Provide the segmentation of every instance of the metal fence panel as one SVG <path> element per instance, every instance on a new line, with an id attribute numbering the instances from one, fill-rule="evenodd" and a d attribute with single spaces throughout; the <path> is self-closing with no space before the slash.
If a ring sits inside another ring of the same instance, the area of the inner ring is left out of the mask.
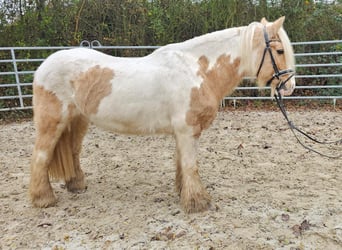
<path id="1" fill-rule="evenodd" d="M 38 66 L 49 54 L 62 49 L 76 48 L 71 46 L 59 47 L 55 46 L 53 47 L 0 47 L 0 111 L 17 110 L 31 109 L 32 89 L 32 81 L 35 70 Z M 295 53 L 296 58 L 304 58 L 303 62 L 295 64 L 297 69 L 308 69 L 310 74 L 306 73 L 296 75 L 296 79 L 333 79 L 337 84 L 329 85 L 319 85 L 297 86 L 296 89 L 327 90 L 338 94 L 336 95 L 315 95 L 311 96 L 299 95 L 292 95 L 284 99 L 303 100 L 333 100 L 334 105 L 337 99 L 342 99 L 342 90 L 342 86 L 341 82 L 342 78 L 342 51 L 304 51 Z M 159 48 L 159 46 L 102 46 L 98 41 L 88 42 L 81 41 L 91 49 L 116 51 L 125 50 L 153 50 Z M 333 40 L 329 41 L 320 41 L 298 42 L 292 43 L 296 52 L 296 46 L 303 46 L 334 45 L 342 44 L 342 40 Z M 247 96 L 243 94 L 242 96 L 229 96 L 224 98 L 223 103 L 233 100 L 234 104 L 238 100 L 268 100 L 273 98 L 266 96 Z M 336 62 L 313 63 L 306 61 L 306 58 L 312 57 L 321 58 L 331 56 L 337 57 Z M 269 87 L 260 88 L 253 86 L 242 86 L 236 89 L 237 91 L 258 90 L 264 90 L 269 91 Z M 44 52 L 44 56 L 36 58 L 32 55 L 36 52 Z M 332 72 L 325 73 L 327 68 Z M 253 78 L 246 78 L 252 81 Z"/>

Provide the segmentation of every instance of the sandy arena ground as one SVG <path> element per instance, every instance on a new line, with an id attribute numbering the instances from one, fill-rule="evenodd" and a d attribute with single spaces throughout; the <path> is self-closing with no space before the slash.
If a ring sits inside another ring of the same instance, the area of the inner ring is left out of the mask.
<path id="1" fill-rule="evenodd" d="M 86 176 L 88 189 L 85 193 L 79 194 L 68 193 L 60 182 L 52 183 L 59 200 L 57 206 L 45 209 L 33 208 L 28 199 L 29 165 L 34 138 L 33 122 L 16 123 L 0 125 L 0 172 L 0 249 L 292 249 L 342 249 L 342 159 L 328 159 L 307 151 L 298 144 L 288 128 L 280 112 L 235 111 L 231 112 L 220 112 L 212 127 L 203 134 L 200 141 L 199 160 L 201 177 L 212 197 L 212 209 L 206 212 L 194 214 L 184 214 L 179 204 L 179 199 L 174 189 L 174 179 L 175 175 L 174 158 L 175 143 L 171 136 L 125 136 L 113 134 L 91 127 L 85 140 L 81 160 Z M 342 115 L 340 111 L 298 111 L 289 113 L 296 124 L 316 137 L 337 139 L 342 137 Z M 341 154 L 342 145 L 328 149 L 324 146 L 315 146 L 320 150 L 328 153 Z"/>

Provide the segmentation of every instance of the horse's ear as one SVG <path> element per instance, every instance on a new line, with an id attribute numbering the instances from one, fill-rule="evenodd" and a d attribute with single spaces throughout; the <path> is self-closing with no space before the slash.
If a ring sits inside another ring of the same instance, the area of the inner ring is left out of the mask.
<path id="1" fill-rule="evenodd" d="M 275 21 L 273 22 L 272 27 L 274 32 L 277 33 L 281 27 L 282 27 L 285 20 L 285 16 L 283 16 L 281 17 Z"/>
<path id="2" fill-rule="evenodd" d="M 266 25 L 268 22 L 265 17 L 263 17 L 260 22 L 262 23 L 260 24 Z"/>

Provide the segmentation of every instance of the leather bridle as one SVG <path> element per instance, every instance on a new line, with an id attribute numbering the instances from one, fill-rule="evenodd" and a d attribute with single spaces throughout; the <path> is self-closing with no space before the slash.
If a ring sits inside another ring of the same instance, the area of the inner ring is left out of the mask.
<path id="1" fill-rule="evenodd" d="M 274 79 L 280 80 L 276 88 L 276 92 L 274 96 L 278 106 L 287 122 L 291 131 L 297 140 L 299 144 L 309 151 L 316 153 L 322 156 L 334 159 L 341 158 L 342 155 L 330 155 L 324 154 L 304 144 L 299 138 L 295 132 L 296 131 L 303 135 L 309 139 L 316 143 L 323 144 L 329 144 L 342 145 L 342 139 L 335 141 L 319 141 L 318 139 L 314 138 L 301 130 L 295 126 L 293 122 L 289 119 L 283 101 L 281 93 L 280 95 L 280 90 L 285 88 L 285 84 L 295 75 L 295 71 L 291 69 L 279 70 L 274 58 L 270 45 L 271 42 L 282 42 L 279 40 L 270 40 L 266 30 L 266 26 L 264 26 L 263 30 L 266 46 L 263 53 L 262 59 L 257 72 L 257 78 L 263 65 L 267 53 L 269 53 L 274 71 L 274 73 L 271 78 L 267 81 L 266 85 L 270 85 Z M 290 76 L 284 81 L 281 80 L 280 77 L 287 74 Z"/>
<path id="2" fill-rule="evenodd" d="M 256 77 L 257 75 L 257 78 L 259 74 L 264 63 L 265 58 L 267 53 L 269 53 L 274 71 L 274 73 L 271 78 L 267 81 L 266 85 L 269 86 L 274 79 L 280 80 L 276 88 L 277 92 L 281 91 L 280 90 L 285 88 L 285 84 L 294 76 L 295 71 L 292 69 L 279 70 L 274 58 L 270 44 L 272 42 L 282 42 L 279 40 L 275 40 L 277 39 L 270 40 L 266 29 L 266 26 L 264 26 L 263 31 L 266 46 L 263 53 L 262 59 L 259 66 Z M 279 78 L 284 75 L 289 75 L 289 77 L 284 81 L 283 81 Z"/>

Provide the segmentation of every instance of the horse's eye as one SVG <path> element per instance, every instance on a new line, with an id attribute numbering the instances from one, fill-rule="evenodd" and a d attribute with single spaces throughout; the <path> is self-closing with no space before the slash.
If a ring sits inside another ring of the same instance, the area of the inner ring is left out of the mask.
<path id="1" fill-rule="evenodd" d="M 277 49 L 277 53 L 280 55 L 284 54 L 284 50 L 283 49 L 279 49 L 278 51 Z"/>

